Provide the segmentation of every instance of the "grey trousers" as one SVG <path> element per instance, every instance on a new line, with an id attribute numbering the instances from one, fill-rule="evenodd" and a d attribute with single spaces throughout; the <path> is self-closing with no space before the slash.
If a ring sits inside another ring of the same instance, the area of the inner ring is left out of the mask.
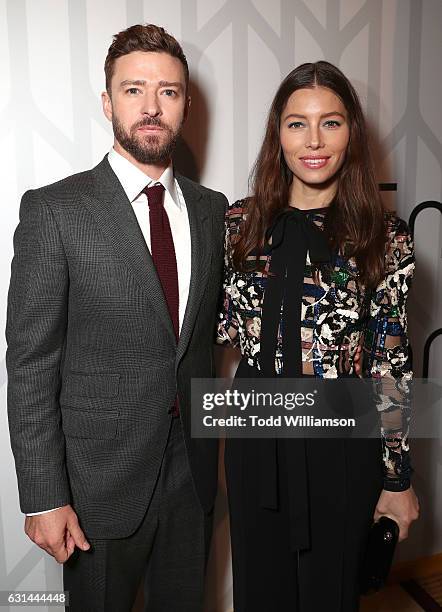
<path id="1" fill-rule="evenodd" d="M 144 573 L 144 588 L 145 612 L 201 612 L 203 603 L 204 577 L 212 526 L 212 517 L 204 514 L 195 493 L 185 448 L 180 418 L 173 418 L 171 422 L 170 432 L 157 483 L 144 519 L 134 534 L 122 539 L 90 539 L 91 549 L 85 552 L 77 549 L 63 567 L 64 589 L 70 592 L 69 612 L 130 612 Z"/>

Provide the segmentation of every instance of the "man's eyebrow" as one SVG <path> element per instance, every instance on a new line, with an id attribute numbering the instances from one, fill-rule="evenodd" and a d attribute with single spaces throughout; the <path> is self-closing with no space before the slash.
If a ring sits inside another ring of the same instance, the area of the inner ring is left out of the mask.
<path id="1" fill-rule="evenodd" d="M 325 113 L 321 115 L 321 119 L 322 118 L 333 116 L 339 116 L 343 118 L 344 119 L 346 119 L 345 115 L 342 113 L 338 111 L 330 111 L 332 112 Z M 290 113 L 283 119 L 286 120 L 292 117 L 296 118 L 307 119 L 308 118 L 304 115 L 296 113 Z"/>
<path id="2" fill-rule="evenodd" d="M 183 89 L 183 86 L 181 82 L 171 82 L 162 80 L 158 83 L 160 87 L 176 87 L 178 88 Z"/>
<path id="3" fill-rule="evenodd" d="M 127 79 L 120 82 L 120 87 L 133 86 L 141 86 L 141 87 L 145 86 L 147 82 L 144 80 L 133 80 Z M 183 86 L 181 82 L 171 82 L 162 80 L 157 83 L 161 87 L 175 87 L 183 90 Z"/>
<path id="4" fill-rule="evenodd" d="M 142 86 L 146 85 L 146 81 L 142 80 L 124 80 L 120 83 L 120 87 L 124 87 L 130 85 Z"/>

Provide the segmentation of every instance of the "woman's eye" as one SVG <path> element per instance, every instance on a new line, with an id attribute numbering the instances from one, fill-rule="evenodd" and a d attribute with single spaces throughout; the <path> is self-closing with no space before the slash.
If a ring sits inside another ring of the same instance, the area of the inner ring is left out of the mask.
<path id="1" fill-rule="evenodd" d="M 334 120 L 328 120 L 323 124 L 327 127 L 333 127 L 331 128 L 339 127 L 340 125 L 340 123 L 338 121 Z"/>
<path id="2" fill-rule="evenodd" d="M 289 129 L 290 128 L 298 128 L 303 126 L 303 123 L 299 121 L 295 121 L 288 124 Z"/>

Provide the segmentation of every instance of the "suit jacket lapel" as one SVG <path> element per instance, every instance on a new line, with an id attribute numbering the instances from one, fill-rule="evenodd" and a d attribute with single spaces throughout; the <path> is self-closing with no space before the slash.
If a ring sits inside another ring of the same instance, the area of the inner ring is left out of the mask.
<path id="1" fill-rule="evenodd" d="M 173 327 L 162 288 L 152 259 L 146 244 L 131 204 L 128 199 L 125 192 L 105 157 L 103 161 L 93 170 L 95 177 L 95 188 L 90 195 L 82 197 L 84 204 L 96 220 L 99 228 L 107 237 L 113 248 L 130 269 L 147 296 L 162 322 L 169 332 L 173 341 L 176 342 Z"/>
<path id="2" fill-rule="evenodd" d="M 200 190 L 190 181 L 180 175 L 176 175 L 185 200 L 189 219 L 191 242 L 191 274 L 189 294 L 177 349 L 176 367 L 186 351 L 194 325 L 196 317 L 207 282 L 210 265 L 210 253 L 209 244 L 211 231 L 208 212 L 210 204 Z"/>

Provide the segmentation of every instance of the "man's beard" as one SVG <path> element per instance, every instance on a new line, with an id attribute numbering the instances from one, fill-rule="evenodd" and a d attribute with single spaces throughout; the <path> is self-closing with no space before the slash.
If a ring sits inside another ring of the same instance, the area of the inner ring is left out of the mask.
<path id="1" fill-rule="evenodd" d="M 156 164 L 169 160 L 174 149 L 181 130 L 182 125 L 175 131 L 155 117 L 147 117 L 141 121 L 133 125 L 128 133 L 114 114 L 112 121 L 114 136 L 123 149 L 124 149 L 138 162 L 144 164 Z M 166 132 L 166 139 L 162 141 L 160 136 L 155 134 L 144 135 L 137 133 L 137 129 L 143 126 L 154 126 L 161 127 L 164 131 L 162 135 Z"/>

